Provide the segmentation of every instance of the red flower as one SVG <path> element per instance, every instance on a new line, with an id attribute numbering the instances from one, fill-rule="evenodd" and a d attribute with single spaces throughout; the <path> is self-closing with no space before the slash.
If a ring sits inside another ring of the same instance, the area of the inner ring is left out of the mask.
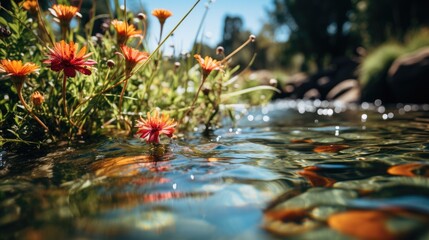
<path id="1" fill-rule="evenodd" d="M 148 111 L 147 115 L 147 119 L 140 118 L 137 123 L 136 127 L 138 128 L 137 135 L 139 137 L 146 140 L 147 143 L 159 143 L 160 139 L 159 136 L 163 134 L 170 138 L 172 137 L 175 130 L 175 126 L 178 124 L 174 120 L 169 118 L 169 115 L 161 114 L 161 116 L 157 110 L 155 110 L 152 115 Z"/>
<path id="2" fill-rule="evenodd" d="M 60 42 L 55 44 L 53 49 L 49 48 L 49 52 L 48 57 L 50 58 L 42 62 L 50 65 L 51 70 L 58 72 L 64 70 L 65 76 L 70 77 L 76 77 L 76 70 L 86 75 L 90 75 L 91 72 L 88 67 L 96 64 L 95 60 L 87 59 L 92 53 L 86 54 L 86 46 L 82 47 L 82 49 L 78 51 L 78 45 L 71 41 L 69 45 L 63 40 Z"/>

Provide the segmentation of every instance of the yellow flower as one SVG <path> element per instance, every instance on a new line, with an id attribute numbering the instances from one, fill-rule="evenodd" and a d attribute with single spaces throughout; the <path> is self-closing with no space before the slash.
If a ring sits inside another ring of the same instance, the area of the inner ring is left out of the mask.
<path id="1" fill-rule="evenodd" d="M 172 17 L 172 12 L 168 10 L 164 9 L 156 9 L 152 11 L 152 15 L 158 18 L 159 21 L 161 25 L 163 25 L 166 19 L 170 17 L 171 15 Z"/>
<path id="2" fill-rule="evenodd" d="M 128 24 L 127 22 L 119 21 L 115 19 L 111 23 L 114 27 L 117 33 L 117 38 L 118 44 L 125 44 L 129 38 L 133 37 L 137 37 L 141 36 L 142 32 L 141 30 L 136 30 L 134 26 L 135 25 Z"/>

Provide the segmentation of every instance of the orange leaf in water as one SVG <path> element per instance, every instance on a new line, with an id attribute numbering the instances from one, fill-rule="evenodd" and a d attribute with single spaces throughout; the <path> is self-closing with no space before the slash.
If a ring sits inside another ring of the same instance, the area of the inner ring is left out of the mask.
<path id="1" fill-rule="evenodd" d="M 299 171 L 298 174 L 304 177 L 310 182 L 311 186 L 316 187 L 331 187 L 336 181 L 333 179 L 321 176 L 316 172 L 312 171 L 313 169 L 314 168 L 310 168 L 308 169 L 304 169 L 303 171 Z"/>
<path id="2" fill-rule="evenodd" d="M 308 232 L 317 227 L 321 224 L 309 218 L 308 213 L 306 209 L 279 209 L 277 210 L 272 210 L 265 212 L 263 228 L 272 233 L 283 236 L 291 236 Z"/>
<path id="3" fill-rule="evenodd" d="M 342 150 L 346 149 L 350 147 L 349 145 L 341 144 L 333 144 L 329 145 L 325 145 L 317 146 L 313 149 L 314 152 L 319 153 L 336 153 Z"/>
<path id="4" fill-rule="evenodd" d="M 289 221 L 296 222 L 302 221 L 302 219 L 307 218 L 308 214 L 306 210 L 304 209 L 284 209 L 280 210 L 271 210 L 266 212 L 265 215 L 266 218 L 276 220 L 281 220 L 285 222 Z"/>
<path id="5" fill-rule="evenodd" d="M 313 140 L 309 139 L 293 139 L 292 138 L 291 143 L 313 143 Z"/>
<path id="6" fill-rule="evenodd" d="M 427 167 L 429 165 L 422 163 L 405 163 L 407 164 L 402 164 L 390 167 L 388 170 L 388 173 L 392 175 L 408 176 L 410 177 L 417 176 L 420 174 L 416 174 L 416 171 L 421 168 L 426 166 Z M 429 177 L 429 172 L 427 168 L 421 175 L 427 177 Z"/>
<path id="7" fill-rule="evenodd" d="M 364 210 L 360 211 L 356 210 L 351 210 L 353 211 L 349 211 L 331 215 L 328 220 L 328 225 L 332 228 L 344 234 L 353 236 L 359 239 L 382 239 L 386 240 L 399 238 L 395 234 L 390 231 L 387 222 L 390 216 L 390 214 L 381 211 L 369 210 Z"/>

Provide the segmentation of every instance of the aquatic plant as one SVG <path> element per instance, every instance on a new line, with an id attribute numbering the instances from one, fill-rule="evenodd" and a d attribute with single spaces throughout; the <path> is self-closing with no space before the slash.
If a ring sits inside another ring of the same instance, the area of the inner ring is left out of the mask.
<path id="1" fill-rule="evenodd" d="M 65 5 L 53 5 L 48 11 L 40 8 L 37 1 L 26 0 L 19 4 L 12 2 L 12 10 L 0 6 L 0 11 L 9 16 L 10 21 L 0 17 L 0 26 L 11 33 L 0 35 L 0 59 L 3 63 L 0 77 L 11 77 L 12 72 L 6 68 L 10 61 L 15 68 L 19 65 L 25 76 L 37 69 L 30 66 L 37 66 L 38 74 L 21 81 L 0 81 L 0 93 L 2 97 L 0 108 L 0 144 L 9 147 L 24 143 L 45 144 L 63 140 L 71 141 L 88 138 L 100 134 L 113 134 L 128 137 L 136 134 L 150 143 L 159 143 L 159 136 L 164 134 L 169 138 L 177 130 L 183 132 L 201 126 L 208 131 L 218 126 L 223 116 L 232 116 L 230 103 L 233 98 L 249 92 L 261 90 L 277 90 L 268 86 L 253 87 L 247 90 L 245 84 L 231 84 L 240 72 L 238 66 L 230 66 L 230 58 L 244 47 L 255 40 L 253 35 L 241 46 L 225 57 L 224 51 L 214 59 L 212 54 L 200 52 L 197 47 L 189 53 L 165 57 L 162 47 L 188 15 L 199 4 L 200 0 L 196 1 L 169 33 L 163 36 L 163 28 L 172 12 L 165 9 L 156 9 L 152 11 L 153 17 L 159 20 L 160 27 L 158 46 L 154 49 L 149 49 L 145 38 L 148 26 L 148 19 L 144 13 L 135 14 L 124 8 L 119 8 L 118 0 L 113 2 L 111 15 L 97 15 L 93 13 L 86 25 L 81 24 L 79 6 Z M 98 33 L 93 32 L 95 19 L 102 18 L 107 22 Z M 145 120 L 139 116 L 152 112 Z M 26 97 L 32 102 L 29 106 L 26 102 Z M 51 23 L 52 18 L 60 24 Z M 109 16 L 118 16 L 115 20 Z M 129 19 L 136 20 L 132 24 Z M 170 119 L 178 119 L 177 123 Z"/>

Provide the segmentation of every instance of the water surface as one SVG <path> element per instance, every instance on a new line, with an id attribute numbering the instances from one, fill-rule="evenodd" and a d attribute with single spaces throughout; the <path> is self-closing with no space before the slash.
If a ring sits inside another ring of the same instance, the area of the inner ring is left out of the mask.
<path id="1" fill-rule="evenodd" d="M 429 220 L 429 105 L 400 105 L 386 108 L 379 103 L 346 106 L 320 101 L 311 102 L 279 101 L 267 106 L 250 109 L 236 107 L 236 125 L 226 120 L 224 126 L 205 136 L 199 130 L 165 145 L 164 151 L 153 149 L 137 139 L 108 138 L 95 143 L 83 143 L 55 148 L 47 153 L 28 153 L 14 154 L 3 151 L 0 156 L 0 239 L 238 239 L 310 239 L 366 237 L 392 239 L 406 238 L 429 239 L 427 227 Z M 351 226 L 359 224 L 361 230 Z M 367 231 L 375 232 L 368 236 Z"/>

